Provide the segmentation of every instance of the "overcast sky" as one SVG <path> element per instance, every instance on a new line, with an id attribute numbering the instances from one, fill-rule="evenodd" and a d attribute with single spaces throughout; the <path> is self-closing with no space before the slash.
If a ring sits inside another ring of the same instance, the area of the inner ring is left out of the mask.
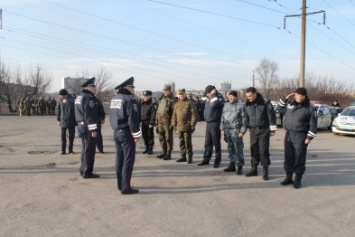
<path id="1" fill-rule="evenodd" d="M 301 14 L 302 0 L 153 0 L 84 0 L 1 0 L 0 5 L 2 9 L 2 28 L 0 32 L 0 55 L 4 63 L 14 68 L 20 66 L 25 71 L 38 65 L 44 68 L 53 78 L 51 92 L 61 89 L 61 78 L 69 76 L 74 77 L 84 73 L 92 74 L 103 67 L 111 74 L 115 85 L 134 75 L 137 90 L 161 90 L 163 85 L 172 81 L 176 83 L 176 88 L 203 89 L 209 84 L 215 85 L 219 88 L 221 82 L 230 81 L 233 89 L 251 86 L 253 72 L 262 58 L 270 59 L 279 65 L 279 78 L 297 78 L 299 74 L 301 22 L 301 17 L 286 17 L 286 29 L 284 29 L 284 16 Z M 323 24 L 324 13 L 315 14 L 307 16 L 306 73 L 319 77 L 326 77 L 352 85 L 354 80 L 355 70 L 355 0 L 314 0 L 307 3 L 307 12 L 325 11 L 325 24 Z"/>

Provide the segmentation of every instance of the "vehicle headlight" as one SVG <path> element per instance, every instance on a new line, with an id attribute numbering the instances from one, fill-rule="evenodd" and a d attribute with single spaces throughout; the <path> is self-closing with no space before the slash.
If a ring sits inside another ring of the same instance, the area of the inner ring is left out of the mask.
<path id="1" fill-rule="evenodd" d="M 337 121 L 337 119 L 334 119 L 332 123 L 332 126 L 338 126 Z"/>

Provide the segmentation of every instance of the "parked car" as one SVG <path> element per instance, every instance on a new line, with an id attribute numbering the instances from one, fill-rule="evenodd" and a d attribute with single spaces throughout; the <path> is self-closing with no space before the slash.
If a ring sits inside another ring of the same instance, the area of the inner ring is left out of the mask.
<path id="1" fill-rule="evenodd" d="M 354 101 L 352 102 L 351 102 L 349 106 L 355 106 L 355 101 Z"/>
<path id="2" fill-rule="evenodd" d="M 330 107 L 328 105 L 324 104 L 313 104 L 317 113 L 317 129 L 322 128 L 331 129 L 332 121 L 332 115 L 330 111 Z"/>
<path id="3" fill-rule="evenodd" d="M 355 135 L 355 104 L 354 106 L 350 106 L 346 108 L 333 120 L 332 127 L 332 132 L 337 135 L 342 134 L 344 134 Z"/>
<path id="4" fill-rule="evenodd" d="M 276 108 L 277 108 L 278 102 L 274 101 L 271 101 L 272 104 L 275 112 L 276 120 L 276 126 L 281 127 L 283 127 L 283 117 L 280 113 Z"/>

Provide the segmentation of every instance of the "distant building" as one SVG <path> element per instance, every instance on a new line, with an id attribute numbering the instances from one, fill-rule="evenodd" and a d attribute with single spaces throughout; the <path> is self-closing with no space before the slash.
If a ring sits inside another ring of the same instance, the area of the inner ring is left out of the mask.
<path id="1" fill-rule="evenodd" d="M 74 94 L 72 93 L 78 94 L 81 90 L 81 85 L 85 82 L 91 78 L 76 78 L 66 77 L 62 79 L 62 88 L 63 88 L 67 90 L 69 94 Z"/>
<path id="2" fill-rule="evenodd" d="M 226 98 L 227 93 L 232 90 L 232 87 L 231 82 L 225 82 L 221 83 L 221 88 L 219 92 L 225 96 Z"/>

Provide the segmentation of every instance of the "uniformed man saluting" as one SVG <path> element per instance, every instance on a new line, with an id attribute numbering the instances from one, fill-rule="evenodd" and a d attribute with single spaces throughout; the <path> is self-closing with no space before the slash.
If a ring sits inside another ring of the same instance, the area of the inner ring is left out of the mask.
<path id="1" fill-rule="evenodd" d="M 141 135 L 139 110 L 137 102 L 134 98 L 134 78 L 132 77 L 116 87 L 118 91 L 116 95 L 112 99 L 110 105 L 110 111 L 109 116 L 110 120 L 110 124 L 115 133 L 113 135 L 116 148 L 116 161 L 115 163 L 117 179 L 117 185 L 122 194 L 134 194 L 140 191 L 132 188 L 131 187 L 130 182 L 132 175 L 135 159 L 136 143 Z"/>
<path id="2" fill-rule="evenodd" d="M 96 88 L 95 82 L 95 78 L 91 78 L 80 86 L 84 88 L 81 94 L 76 98 L 75 103 L 75 117 L 78 125 L 77 128 L 82 141 L 81 160 L 80 173 L 85 179 L 90 178 L 99 178 L 100 176 L 93 173 L 94 162 L 95 160 L 96 143 L 97 129 L 97 125 L 100 121 L 99 120 L 99 114 L 98 101 L 95 96 Z"/>

